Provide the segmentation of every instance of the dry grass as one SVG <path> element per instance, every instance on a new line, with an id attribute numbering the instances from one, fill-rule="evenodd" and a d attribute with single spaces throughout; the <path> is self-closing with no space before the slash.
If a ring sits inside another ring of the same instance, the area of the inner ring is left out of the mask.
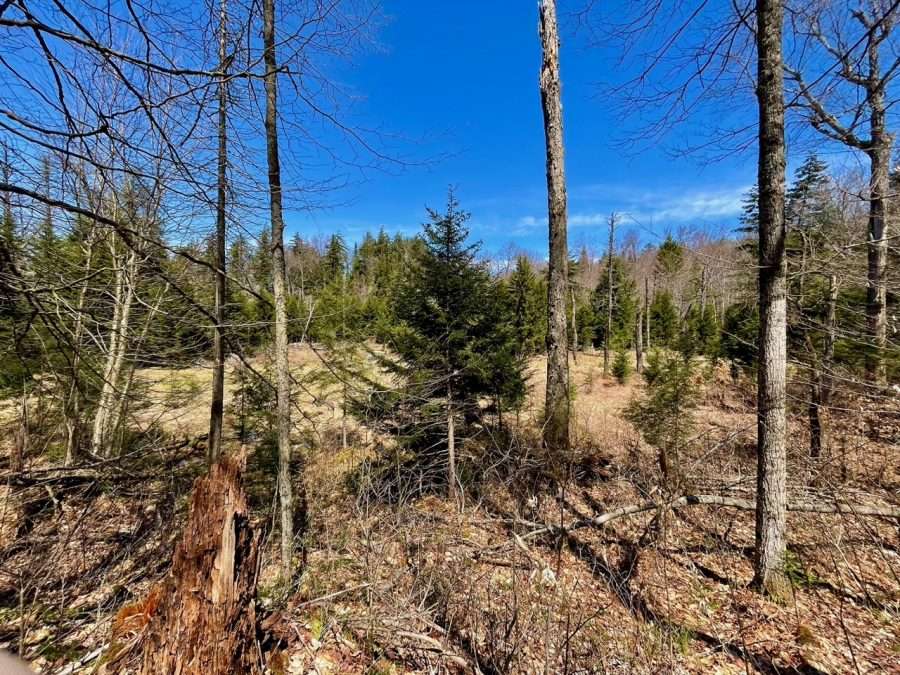
<path id="1" fill-rule="evenodd" d="M 295 415 L 295 439 L 306 460 L 305 486 L 310 508 L 305 572 L 288 589 L 275 582 L 275 549 L 267 548 L 260 589 L 261 603 L 275 612 L 282 630 L 282 673 L 363 673 L 459 672 L 463 663 L 487 673 L 580 672 L 617 673 L 855 673 L 900 673 L 900 540 L 895 522 L 809 514 L 790 514 L 792 595 L 775 604 L 746 587 L 752 575 L 753 513 L 704 506 L 682 509 L 662 519 L 652 512 L 557 536 L 528 537 L 532 522 L 568 522 L 649 497 L 660 483 L 654 455 L 621 413 L 642 387 L 636 375 L 624 386 L 603 378 L 600 355 L 582 355 L 572 364 L 574 443 L 581 457 L 592 456 L 603 472 L 583 476 L 560 492 L 519 493 L 523 483 L 493 481 L 471 495 L 464 514 L 440 495 L 389 505 L 353 491 L 349 479 L 376 452 L 371 434 L 361 434 L 349 449 L 339 446 L 340 390 L 310 348 L 294 348 L 290 354 L 302 415 Z M 0 553 L 0 593 L 5 598 L 0 637 L 13 645 L 25 621 L 27 649 L 48 671 L 107 641 L 109 620 L 123 603 L 137 597 L 166 569 L 166 554 L 192 477 L 201 467 L 202 448 L 153 458 L 152 481 L 74 487 L 49 498 L 42 487 L 18 492 L 7 504 L 30 524 L 15 530 Z M 899 456 L 888 419 L 864 412 L 865 402 L 846 397 L 833 414 L 831 452 L 815 467 L 806 460 L 803 410 L 790 419 L 792 488 L 896 502 Z M 754 485 L 755 412 L 746 388 L 717 371 L 697 413 L 697 437 L 681 459 L 691 487 L 746 495 Z M 173 436 L 205 432 L 209 371 L 200 367 L 176 372 L 155 369 L 139 373 L 152 404 L 138 413 L 142 424 L 157 423 Z M 251 462 L 249 479 L 259 525 L 272 523 L 271 471 L 261 450 Z M 538 358 L 529 366 L 533 392 L 519 423 L 528 432 L 540 417 L 545 364 Z M 19 613 L 15 599 L 25 585 L 27 612 Z M 47 579 L 24 584 L 36 564 Z M 229 371 L 228 396 L 234 397 L 233 371 Z M 70 617 L 52 607 L 73 607 Z M 264 355 L 253 366 L 265 369 Z"/>

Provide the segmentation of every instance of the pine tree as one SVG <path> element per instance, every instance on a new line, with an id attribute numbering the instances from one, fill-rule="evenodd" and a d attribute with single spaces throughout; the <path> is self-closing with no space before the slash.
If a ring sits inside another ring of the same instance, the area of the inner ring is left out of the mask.
<path id="1" fill-rule="evenodd" d="M 264 228 L 260 233 L 258 237 L 257 245 L 250 263 L 253 279 L 259 289 L 271 292 L 272 288 L 272 271 L 271 234 L 268 228 Z"/>
<path id="2" fill-rule="evenodd" d="M 657 252 L 656 261 L 656 273 L 664 276 L 671 277 L 675 275 L 682 269 L 684 262 L 684 246 L 678 242 L 669 234 L 659 248 Z"/>
<path id="3" fill-rule="evenodd" d="M 820 160 L 815 153 L 810 153 L 805 159 L 803 163 L 796 171 L 794 181 L 786 196 L 786 220 L 794 228 L 806 228 L 814 225 L 819 217 L 824 216 L 829 206 L 830 198 L 827 191 L 829 180 L 827 170 L 827 164 Z"/>
<path id="4" fill-rule="evenodd" d="M 612 334 L 609 344 L 615 349 L 630 345 L 632 341 L 637 312 L 638 300 L 634 281 L 626 269 L 624 261 L 620 256 L 615 256 L 612 261 L 613 301 Z M 596 320 L 593 328 L 595 340 L 599 343 L 605 343 L 607 330 L 608 276 L 605 272 L 600 277 L 598 284 L 593 294 L 593 313 Z"/>
<path id="5" fill-rule="evenodd" d="M 346 274 L 348 266 L 348 252 L 346 244 L 343 238 L 340 234 L 333 234 L 330 239 L 323 258 L 322 265 L 322 281 L 324 286 L 340 279 Z"/>
<path id="6" fill-rule="evenodd" d="M 428 210 L 429 220 L 423 227 L 423 246 L 400 285 L 393 310 L 397 323 L 390 335 L 391 345 L 402 360 L 399 364 L 386 358 L 383 364 L 406 381 L 410 398 L 397 397 L 387 392 L 372 396 L 370 400 L 385 401 L 395 409 L 390 415 L 392 429 L 397 431 L 397 406 L 408 410 L 400 441 L 410 448 L 421 452 L 417 459 L 433 466 L 444 461 L 434 456 L 433 448 L 446 447 L 447 481 L 450 494 L 458 497 L 458 477 L 455 454 L 458 439 L 467 437 L 470 423 L 481 416 L 479 401 L 484 397 L 494 398 L 498 412 L 518 404 L 524 393 L 524 365 L 518 349 L 513 322 L 512 299 L 475 258 L 480 244 L 468 244 L 468 213 L 461 211 L 451 190 L 445 213 Z"/>
<path id="7" fill-rule="evenodd" d="M 656 293 L 650 306 L 651 333 L 652 345 L 657 346 L 673 347 L 679 334 L 680 320 L 671 292 L 663 290 Z"/>
<path id="8" fill-rule="evenodd" d="M 742 212 L 739 221 L 742 224 L 738 231 L 748 236 L 755 237 L 758 230 L 759 220 L 759 192 L 758 185 L 754 184 L 743 197 L 742 204 Z"/>
<path id="9" fill-rule="evenodd" d="M 511 297 L 513 317 L 512 322 L 516 341 L 523 356 L 531 355 L 540 351 L 545 340 L 546 323 L 545 304 L 546 288 L 534 272 L 532 265 L 526 256 L 519 256 L 516 261 L 516 266 L 506 283 Z"/>

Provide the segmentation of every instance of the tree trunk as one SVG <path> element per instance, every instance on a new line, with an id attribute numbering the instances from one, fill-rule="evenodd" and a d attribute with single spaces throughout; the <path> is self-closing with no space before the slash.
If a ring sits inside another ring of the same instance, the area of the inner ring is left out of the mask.
<path id="1" fill-rule="evenodd" d="M 573 339 L 572 338 L 573 350 L 573 361 L 577 363 L 577 356 L 579 347 L 577 329 L 576 304 L 576 299 L 574 285 L 570 285 L 570 290 L 572 309 L 572 316 L 571 327 Z"/>
<path id="2" fill-rule="evenodd" d="M 213 345 L 213 371 L 208 442 L 208 461 L 211 466 L 218 458 L 222 450 L 224 402 L 225 356 L 225 342 L 224 335 L 226 290 L 226 181 L 227 159 L 227 119 L 226 115 L 227 97 L 226 69 L 227 19 L 227 0 L 221 0 L 219 30 L 219 62 L 222 75 L 218 84 L 218 149 L 215 260 L 215 314 L 216 322 Z"/>
<path id="3" fill-rule="evenodd" d="M 569 425 L 570 403 L 569 399 L 568 342 L 566 319 L 566 289 L 568 281 L 567 205 L 565 180 L 561 88 L 559 72 L 559 41 L 555 0 L 542 0 L 539 5 L 542 58 L 540 85 L 546 149 L 546 172 L 548 192 L 549 235 L 547 369 L 545 412 L 543 435 L 545 446 L 559 454 L 567 453 L 569 445 Z"/>
<path id="4" fill-rule="evenodd" d="M 867 326 L 871 342 L 866 363 L 867 378 L 869 382 L 883 384 L 887 381 L 884 354 L 886 343 L 887 309 L 886 294 L 886 278 L 888 243 L 888 235 L 886 218 L 888 197 L 890 190 L 889 178 L 890 158 L 892 143 L 883 128 L 884 109 L 884 94 L 880 93 L 882 108 L 880 113 L 876 113 L 876 105 L 872 104 L 873 129 L 872 137 L 880 139 L 868 153 L 871 165 L 870 182 L 870 197 L 867 244 L 868 258 L 867 283 Z M 876 132 L 875 118 L 882 119 L 880 131 Z"/>
<path id="5" fill-rule="evenodd" d="M 279 462 L 278 467 L 278 487 L 280 506 L 282 578 L 289 582 L 292 573 L 293 533 L 293 505 L 292 484 L 290 472 L 291 450 L 291 413 L 290 409 L 291 377 L 289 369 L 285 285 L 284 231 L 277 122 L 277 65 L 275 49 L 275 0 L 263 0 L 263 23 L 266 105 L 265 123 L 272 240 L 272 266 L 275 313 L 275 360 L 277 375 L 277 426 Z"/>
<path id="6" fill-rule="evenodd" d="M 122 369 L 125 361 L 130 325 L 130 316 L 134 295 L 135 274 L 137 263 L 137 253 L 131 250 L 126 261 L 117 266 L 114 299 L 115 306 L 108 345 L 107 361 L 104 371 L 104 378 L 94 420 L 91 448 L 94 455 L 109 457 L 113 454 L 112 433 L 119 425 L 120 398 L 121 394 L 120 387 Z M 113 258 L 116 259 L 115 239 L 111 242 Z"/>
<path id="7" fill-rule="evenodd" d="M 182 537 L 175 550 L 171 572 L 164 582 L 151 590 L 149 596 L 138 606 L 121 611 L 114 622 L 110 656 L 115 658 L 115 643 L 125 633 L 138 631 L 145 623 L 147 632 L 143 645 L 142 675 L 224 675 L 259 672 L 257 645 L 257 619 L 255 611 L 259 537 L 250 524 L 247 501 L 242 486 L 242 458 L 224 458 L 210 468 L 209 473 L 195 482 L 188 519 Z"/>
<path id="8" fill-rule="evenodd" d="M 649 281 L 649 277 L 645 277 L 644 301 L 645 315 L 646 343 L 645 347 L 648 352 L 651 348 L 651 339 L 650 302 Z"/>
<path id="9" fill-rule="evenodd" d="M 642 323 L 643 317 L 643 311 L 639 308 L 636 321 L 635 342 L 636 370 L 640 374 L 643 370 L 643 327 Z"/>
<path id="10" fill-rule="evenodd" d="M 452 393 L 448 387 L 447 398 L 447 437 L 448 459 L 448 495 L 455 503 L 459 503 L 458 485 L 456 469 L 455 426 Z"/>
<path id="11" fill-rule="evenodd" d="M 64 423 L 66 430 L 65 462 L 67 466 L 73 462 L 77 453 L 82 425 L 81 414 L 81 388 L 79 378 L 79 369 L 81 362 L 81 353 L 84 330 L 84 321 L 83 316 L 89 284 L 86 280 L 80 289 L 76 306 L 75 322 L 72 341 L 73 345 L 72 372 L 64 408 Z M 86 244 L 84 267 L 85 276 L 89 276 L 92 266 L 95 241 L 96 223 L 92 221 Z"/>
<path id="12" fill-rule="evenodd" d="M 23 382 L 22 389 L 21 411 L 18 428 L 14 439 L 12 451 L 10 458 L 10 471 L 16 473 L 22 471 L 24 466 L 24 460 L 29 448 L 29 427 L 27 397 L 27 390 Z"/>
<path id="13" fill-rule="evenodd" d="M 825 442 L 824 437 L 823 421 L 821 416 L 822 400 L 822 388 L 821 381 L 822 375 L 819 368 L 812 368 L 810 374 L 811 382 L 810 380 L 809 393 L 810 397 L 808 409 L 808 414 L 810 437 L 810 446 L 809 448 L 810 458 L 817 460 L 822 454 Z"/>
<path id="14" fill-rule="evenodd" d="M 838 291 L 837 277 L 832 273 L 829 278 L 829 288 L 826 323 L 826 339 L 824 353 L 822 392 L 822 398 L 825 405 L 829 403 L 831 396 L 833 377 L 834 353 L 836 338 L 836 318 Z"/>
<path id="15" fill-rule="evenodd" d="M 610 358 L 610 343 L 612 336 L 613 300 L 613 259 L 614 245 L 615 215 L 611 215 L 609 221 L 609 233 L 607 274 L 608 290 L 607 307 L 606 338 L 604 341 L 604 376 L 609 376 Z"/>
<path id="16" fill-rule="evenodd" d="M 759 297 L 760 309 L 758 391 L 757 492 L 755 584 L 767 593 L 778 596 L 784 592 L 783 564 L 786 547 L 786 281 L 784 205 L 785 189 L 784 100 L 783 95 L 782 50 L 783 9 L 781 0 L 756 0 L 757 27 L 759 130 Z"/>

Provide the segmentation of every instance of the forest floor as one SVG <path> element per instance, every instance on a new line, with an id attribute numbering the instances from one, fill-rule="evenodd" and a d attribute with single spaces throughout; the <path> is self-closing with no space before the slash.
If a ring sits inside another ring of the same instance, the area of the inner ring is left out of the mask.
<path id="1" fill-rule="evenodd" d="M 574 389 L 573 472 L 562 489 L 551 491 L 532 469 L 542 459 L 528 448 L 540 410 L 544 362 L 532 362 L 533 396 L 515 423 L 520 431 L 517 452 L 486 456 L 476 443 L 461 448 L 462 464 L 480 465 L 488 476 L 470 488 L 462 511 L 441 493 L 387 498 L 361 487 L 376 458 L 380 439 L 360 426 L 349 424 L 348 447 L 342 448 L 340 387 L 309 348 L 292 349 L 299 410 L 294 440 L 304 453 L 308 519 L 303 570 L 290 586 L 277 582 L 273 449 L 254 441 L 246 478 L 256 524 L 266 532 L 259 596 L 267 627 L 281 639 L 269 657 L 272 673 L 376 673 L 449 672 L 514 673 L 900 673 L 900 530 L 896 521 L 871 517 L 789 513 L 789 594 L 775 603 L 748 588 L 752 576 L 753 512 L 699 504 L 665 513 L 651 511 L 607 523 L 548 534 L 542 525 L 580 522 L 621 506 L 659 498 L 660 477 L 656 457 L 621 413 L 641 387 L 637 376 L 624 386 L 603 377 L 601 357 L 580 353 L 572 369 Z M 193 480 L 203 472 L 210 371 L 200 368 L 140 371 L 136 380 L 148 405 L 133 413 L 137 442 L 125 457 L 61 471 L 53 439 L 33 448 L 23 474 L 4 471 L 0 512 L 0 646 L 20 651 L 43 673 L 96 672 L 117 611 L 143 596 L 167 572 Z M 805 412 L 799 404 L 790 419 L 790 491 L 793 499 L 897 504 L 900 491 L 900 402 L 882 400 L 875 406 L 849 393 L 832 401 L 829 453 L 814 464 L 808 460 Z M 694 439 L 679 459 L 682 492 L 752 498 L 755 484 L 755 403 L 748 382 L 733 382 L 723 367 L 703 384 Z M 0 405 L 5 468 L 18 402 Z M 239 389 L 230 370 L 227 408 L 233 445 L 240 407 Z M 52 429 L 55 420 L 36 405 L 33 421 Z"/>

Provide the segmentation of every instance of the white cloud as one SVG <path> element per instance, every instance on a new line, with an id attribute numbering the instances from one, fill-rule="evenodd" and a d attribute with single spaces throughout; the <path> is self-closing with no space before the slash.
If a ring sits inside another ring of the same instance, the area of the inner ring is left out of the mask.
<path id="1" fill-rule="evenodd" d="M 652 223 L 657 225 L 676 224 L 686 224 L 692 221 L 706 221 L 733 218 L 741 212 L 743 197 L 750 186 L 743 186 L 727 189 L 686 192 L 680 193 L 627 190 L 620 186 L 609 190 L 609 198 L 605 199 L 598 192 L 596 201 L 603 203 L 603 207 L 588 211 L 575 211 L 570 213 L 568 221 L 571 227 L 591 227 L 605 225 L 612 211 L 644 225 Z M 525 229 L 546 224 L 547 218 L 528 215 L 518 219 L 518 228 Z"/>

